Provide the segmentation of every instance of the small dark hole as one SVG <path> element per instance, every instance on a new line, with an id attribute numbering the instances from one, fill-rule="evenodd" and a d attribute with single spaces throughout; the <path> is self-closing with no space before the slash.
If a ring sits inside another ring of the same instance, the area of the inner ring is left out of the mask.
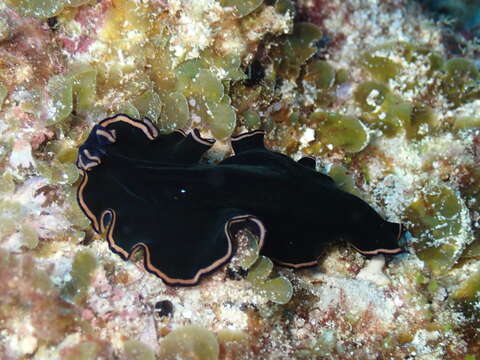
<path id="1" fill-rule="evenodd" d="M 256 59 L 252 61 L 252 63 L 247 67 L 246 71 L 247 79 L 244 80 L 244 85 L 248 87 L 250 87 L 254 86 L 258 84 L 264 79 L 265 75 L 265 70 L 263 66 L 259 60 Z"/>
<path id="2" fill-rule="evenodd" d="M 173 317 L 174 310 L 172 302 L 168 300 L 164 300 L 157 302 L 155 305 L 155 313 L 160 317 Z"/>
<path id="3" fill-rule="evenodd" d="M 47 23 L 50 29 L 54 32 L 58 30 L 58 21 L 57 17 L 54 16 L 47 19 Z"/>

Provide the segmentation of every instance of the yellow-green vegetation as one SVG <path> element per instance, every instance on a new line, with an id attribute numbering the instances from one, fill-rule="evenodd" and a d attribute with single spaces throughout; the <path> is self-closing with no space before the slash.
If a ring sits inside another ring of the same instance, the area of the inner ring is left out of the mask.
<path id="1" fill-rule="evenodd" d="M 49 159 L 42 160 L 38 159 L 36 161 L 37 169 L 42 176 L 49 180 L 51 184 L 67 185 L 71 185 L 76 182 L 79 177 L 79 171 L 75 165 L 77 150 L 76 145 L 73 141 L 66 139 L 62 140 L 55 140 L 48 143 L 45 148 L 45 153 Z"/>
<path id="2" fill-rule="evenodd" d="M 210 331 L 202 327 L 195 325 L 188 325 L 176 329 L 170 333 L 161 341 L 159 359 L 162 360 L 174 360 L 178 359 L 189 360 L 217 360 L 219 356 L 219 345 L 216 336 Z"/>
<path id="3" fill-rule="evenodd" d="M 466 101 L 480 98 L 479 72 L 476 65 L 467 59 L 461 58 L 454 58 L 447 61 L 444 66 L 445 73 L 442 80 L 442 84 L 443 90 L 448 99 L 456 106 L 460 105 Z"/>
<path id="4" fill-rule="evenodd" d="M 270 278 L 273 268 L 273 264 L 271 260 L 264 256 L 260 256 L 257 260 L 248 270 L 247 280 L 250 281 L 257 291 L 271 301 L 278 304 L 285 304 L 289 302 L 293 294 L 293 288 L 290 281 L 287 278 L 280 276 L 274 278 Z"/>
<path id="5" fill-rule="evenodd" d="M 316 137 L 321 140 L 313 147 L 309 149 L 315 153 L 321 152 L 323 148 L 330 146 L 337 147 L 347 152 L 355 153 L 360 151 L 368 145 L 369 136 L 366 128 L 360 120 L 352 116 L 341 115 L 336 113 L 315 112 L 310 115 L 309 120 L 311 123 L 316 125 Z"/>
<path id="6" fill-rule="evenodd" d="M 97 260 L 94 254 L 88 250 L 81 250 L 75 255 L 70 273 L 71 280 L 67 283 L 65 285 L 62 290 L 62 295 L 64 299 L 75 304 L 80 305 L 84 303 L 86 299 L 88 289 L 90 285 L 92 276 L 97 266 Z"/>
<path id="7" fill-rule="evenodd" d="M 238 243 L 237 247 L 237 251 L 236 258 L 238 262 L 238 266 L 244 269 L 249 269 L 257 260 L 259 256 L 259 251 L 260 251 L 257 238 L 251 232 L 247 230 L 243 230 L 238 234 L 236 238 Z"/>
<path id="8" fill-rule="evenodd" d="M 287 79 L 295 80 L 299 76 L 301 67 L 309 59 L 315 54 L 316 49 L 313 43 L 319 39 L 322 35 L 320 29 L 315 25 L 308 23 L 299 23 L 294 26 L 292 34 L 285 37 L 278 49 L 278 54 L 273 54 L 277 56 L 276 67 L 278 74 Z"/>
<path id="9" fill-rule="evenodd" d="M 51 112 L 48 118 L 49 124 L 53 124 L 57 122 L 61 121 L 65 119 L 69 116 L 72 111 L 73 107 L 73 103 L 72 88 L 73 82 L 71 78 L 70 78 L 57 75 L 50 78 L 47 88 L 50 98 L 50 106 Z"/>
<path id="10" fill-rule="evenodd" d="M 7 89 L 1 82 L 0 85 L 0 111 L 1 109 L 3 104 L 8 93 Z"/>
<path id="11" fill-rule="evenodd" d="M 246 280 L 250 282 L 257 292 L 271 301 L 278 304 L 285 304 L 289 302 L 293 294 L 293 288 L 290 281 L 286 278 L 282 276 L 272 278 L 272 273 L 274 270 L 274 264 L 269 258 L 259 255 L 259 251 L 258 240 L 252 233 L 247 230 L 243 230 L 237 236 L 238 245 L 236 258 L 234 264 L 248 271 Z"/>
<path id="12" fill-rule="evenodd" d="M 100 346 L 92 341 L 84 341 L 74 346 L 69 348 L 64 353 L 63 359 L 67 360 L 87 360 L 97 358 L 99 357 Z M 131 358 L 134 359 L 136 358 Z"/>
<path id="13" fill-rule="evenodd" d="M 260 6 L 263 2 L 263 0 L 221 0 L 220 2 L 223 7 L 229 7 L 233 8 L 235 15 L 240 18 L 245 16 L 249 14 Z"/>
<path id="14" fill-rule="evenodd" d="M 330 167 L 328 172 L 328 176 L 330 176 L 337 185 L 342 190 L 350 193 L 361 198 L 362 195 L 356 186 L 354 180 L 351 175 L 348 174 L 348 170 L 342 165 L 334 165 Z"/>
<path id="15" fill-rule="evenodd" d="M 430 190 L 428 193 L 421 194 L 421 196 L 406 209 L 406 217 L 411 224 L 411 233 L 421 239 L 415 245 L 418 255 L 430 268 L 434 274 L 440 275 L 450 268 L 456 262 L 462 251 L 462 242 L 460 238 L 462 226 L 462 204 L 456 193 L 452 189 L 442 186 Z"/>
<path id="16" fill-rule="evenodd" d="M 150 347 L 139 341 L 133 340 L 127 340 L 124 344 L 124 352 L 127 358 L 133 360 L 154 360 L 156 359 L 155 355 L 153 351 Z"/>

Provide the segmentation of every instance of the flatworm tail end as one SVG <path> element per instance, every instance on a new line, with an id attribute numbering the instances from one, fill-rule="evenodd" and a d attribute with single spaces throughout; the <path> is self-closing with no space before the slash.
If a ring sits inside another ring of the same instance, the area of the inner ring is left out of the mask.
<path id="1" fill-rule="evenodd" d="M 298 163 L 314 170 L 316 169 L 316 162 L 315 158 L 308 156 L 304 157 L 303 157 L 297 161 Z"/>

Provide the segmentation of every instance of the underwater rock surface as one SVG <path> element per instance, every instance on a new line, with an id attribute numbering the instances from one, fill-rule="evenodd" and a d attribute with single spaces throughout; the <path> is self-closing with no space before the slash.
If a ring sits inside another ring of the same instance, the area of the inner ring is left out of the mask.
<path id="1" fill-rule="evenodd" d="M 253 1 L 179 0 L 64 0 L 60 1 L 8 0 L 0 4 L 0 358 L 5 359 L 285 359 L 478 359 L 480 317 L 480 93 L 477 44 L 466 39 L 453 49 L 442 25 L 425 17 L 417 3 L 405 0 L 257 0 Z M 265 130 L 268 146 L 297 160 L 308 155 L 315 157 L 317 170 L 329 174 L 341 188 L 362 198 L 387 220 L 405 224 L 410 234 L 406 253 L 385 259 L 366 259 L 344 243 L 326 249 L 314 270 L 292 270 L 276 266 L 258 253 L 258 239 L 247 231 L 236 239 L 243 254 L 193 288 L 171 288 L 142 268 L 143 255 L 140 251 L 126 263 L 109 251 L 104 236 L 95 234 L 77 204 L 76 191 L 81 179 L 75 161 L 78 149 L 95 123 L 119 112 L 135 118 L 148 117 L 163 133 L 199 127 L 202 137 L 218 140 L 203 160 L 216 163 L 230 155 L 229 136 L 260 128 Z M 169 304 L 167 311 L 159 311 L 155 304 Z"/>

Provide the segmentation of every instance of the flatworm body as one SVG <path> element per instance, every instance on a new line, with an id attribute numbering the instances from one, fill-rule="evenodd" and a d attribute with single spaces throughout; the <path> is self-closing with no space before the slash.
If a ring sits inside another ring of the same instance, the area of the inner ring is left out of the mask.
<path id="1" fill-rule="evenodd" d="M 196 128 L 187 134 L 179 130 L 167 135 L 160 134 L 155 126 L 148 120 L 138 121 L 122 114 L 101 121 L 93 128 L 87 140 L 79 149 L 77 165 L 83 172 L 83 179 L 78 191 L 78 202 L 97 233 L 105 232 L 110 248 L 124 259 L 128 259 L 139 249 L 145 250 L 145 268 L 171 285 L 195 285 L 206 274 L 226 263 L 234 253 L 233 237 L 238 230 L 247 227 L 259 237 L 261 252 L 279 264 L 296 268 L 315 265 L 324 245 L 344 239 L 348 241 L 361 253 L 369 255 L 381 253 L 393 254 L 401 251 L 398 242 L 402 233 L 402 226 L 385 220 L 364 201 L 339 189 L 330 177 L 315 171 L 315 159 L 303 158 L 297 162 L 282 154 L 268 150 L 264 145 L 263 131 L 257 130 L 232 138 L 231 142 L 235 154 L 216 165 L 199 163 L 200 157 L 213 145 L 214 140 L 202 138 Z"/>

